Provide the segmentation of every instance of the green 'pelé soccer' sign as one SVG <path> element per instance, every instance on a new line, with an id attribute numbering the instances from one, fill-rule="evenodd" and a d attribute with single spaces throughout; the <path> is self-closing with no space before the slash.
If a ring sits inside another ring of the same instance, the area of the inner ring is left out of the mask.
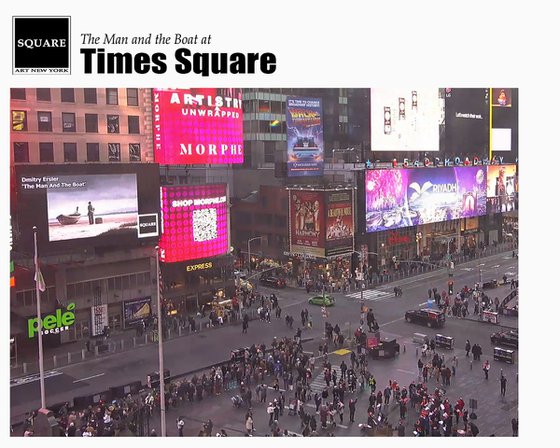
<path id="1" fill-rule="evenodd" d="M 56 309 L 55 314 L 46 315 L 42 320 L 42 335 L 51 334 L 56 334 L 68 330 L 70 326 L 74 324 L 75 320 L 75 315 L 73 311 L 75 308 L 75 303 L 70 303 L 66 308 L 67 311 L 63 312 L 63 309 Z M 28 337 L 33 338 L 37 333 L 40 327 L 39 318 L 28 319 Z"/>

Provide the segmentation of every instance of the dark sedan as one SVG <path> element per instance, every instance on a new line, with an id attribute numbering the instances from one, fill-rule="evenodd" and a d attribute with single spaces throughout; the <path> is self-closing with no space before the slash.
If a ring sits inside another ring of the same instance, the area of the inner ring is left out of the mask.
<path id="1" fill-rule="evenodd" d="M 260 280 L 260 284 L 264 286 L 276 288 L 284 288 L 286 287 L 286 283 L 284 279 L 272 276 L 265 276 L 267 277 L 262 277 Z"/>
<path id="2" fill-rule="evenodd" d="M 405 320 L 410 323 L 417 323 L 425 325 L 430 328 L 435 327 L 443 327 L 445 323 L 445 313 L 439 310 L 424 308 L 425 309 L 410 310 L 405 313 Z"/>
<path id="3" fill-rule="evenodd" d="M 492 344 L 499 346 L 508 346 L 518 348 L 518 330 L 510 330 L 508 331 L 504 331 L 493 333 L 490 337 Z"/>

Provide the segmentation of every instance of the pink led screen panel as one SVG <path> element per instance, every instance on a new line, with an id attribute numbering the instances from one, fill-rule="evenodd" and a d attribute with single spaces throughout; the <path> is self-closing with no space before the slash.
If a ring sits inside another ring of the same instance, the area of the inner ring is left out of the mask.
<path id="1" fill-rule="evenodd" d="M 160 258 L 162 262 L 175 262 L 200 259 L 227 253 L 229 246 L 229 238 L 227 184 L 172 187 L 161 187 L 162 233 L 160 239 Z"/>
<path id="2" fill-rule="evenodd" d="M 153 118 L 153 131 L 155 162 L 162 164 L 234 164 L 243 163 L 243 128 L 242 89 L 193 88 L 191 89 L 153 89 L 152 94 Z"/>

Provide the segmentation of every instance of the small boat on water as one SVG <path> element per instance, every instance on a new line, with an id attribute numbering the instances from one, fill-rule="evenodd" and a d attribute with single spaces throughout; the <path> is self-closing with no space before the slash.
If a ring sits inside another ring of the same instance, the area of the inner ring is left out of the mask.
<path id="1" fill-rule="evenodd" d="M 72 213 L 74 214 L 67 215 L 61 214 L 56 217 L 56 218 L 59 222 L 62 225 L 69 225 L 76 224 L 79 220 L 82 214 L 78 213 Z"/>

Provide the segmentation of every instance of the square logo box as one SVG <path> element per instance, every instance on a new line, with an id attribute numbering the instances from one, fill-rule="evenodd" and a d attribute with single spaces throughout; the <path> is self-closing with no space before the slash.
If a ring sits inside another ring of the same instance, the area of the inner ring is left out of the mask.
<path id="1" fill-rule="evenodd" d="M 13 74 L 70 74 L 70 17 L 56 16 L 44 16 L 40 17 L 13 17 Z"/>

